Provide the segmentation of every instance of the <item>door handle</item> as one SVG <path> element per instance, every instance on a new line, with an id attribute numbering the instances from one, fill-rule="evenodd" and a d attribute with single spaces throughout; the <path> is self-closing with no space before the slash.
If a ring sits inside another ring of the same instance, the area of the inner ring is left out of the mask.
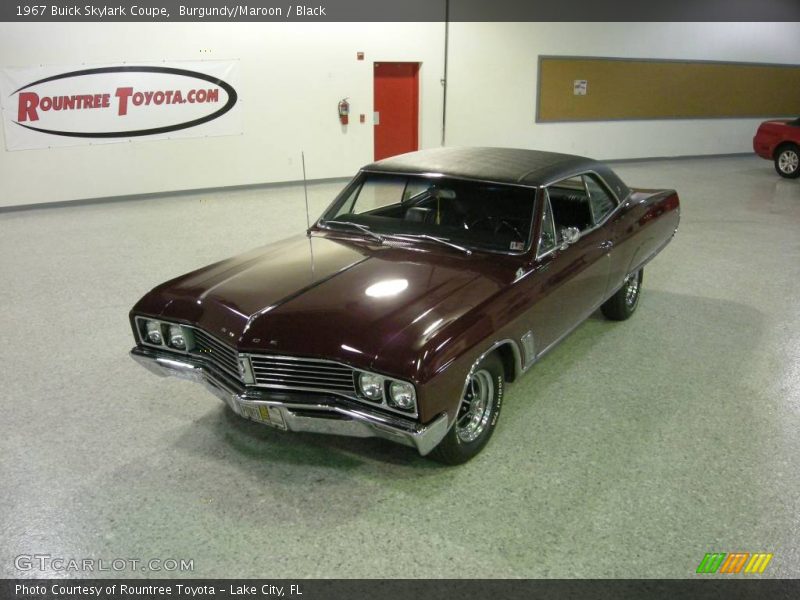
<path id="1" fill-rule="evenodd" d="M 600 249 L 607 250 L 612 248 L 614 244 L 612 240 L 605 240 L 607 241 L 603 241 L 600 245 Z"/>

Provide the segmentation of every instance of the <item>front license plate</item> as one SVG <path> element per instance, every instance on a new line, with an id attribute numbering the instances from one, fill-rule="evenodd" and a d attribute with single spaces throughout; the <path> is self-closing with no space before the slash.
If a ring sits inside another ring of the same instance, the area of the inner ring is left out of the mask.
<path id="1" fill-rule="evenodd" d="M 252 420 L 275 427 L 282 429 L 286 429 L 280 409 L 274 407 L 270 407 L 266 405 L 245 403 L 246 402 L 239 402 L 239 410 L 241 415 Z"/>

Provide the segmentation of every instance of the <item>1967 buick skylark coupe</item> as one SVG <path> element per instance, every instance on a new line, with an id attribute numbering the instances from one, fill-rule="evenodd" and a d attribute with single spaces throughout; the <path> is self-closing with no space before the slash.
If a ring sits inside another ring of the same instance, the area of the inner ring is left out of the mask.
<path id="1" fill-rule="evenodd" d="M 158 286 L 139 300 L 129 315 L 136 342 L 130 355 L 152 372 L 200 381 L 239 415 L 284 430 L 387 438 L 454 465 L 471 459 L 486 445 L 498 421 L 506 383 L 522 375 L 544 354 L 599 307 L 608 319 L 625 320 L 635 312 L 640 299 L 644 266 L 671 240 L 679 223 L 679 198 L 674 190 L 630 190 L 607 166 L 586 158 L 538 151 L 491 148 L 441 148 L 400 155 L 364 167 L 306 233 L 197 270 Z"/>

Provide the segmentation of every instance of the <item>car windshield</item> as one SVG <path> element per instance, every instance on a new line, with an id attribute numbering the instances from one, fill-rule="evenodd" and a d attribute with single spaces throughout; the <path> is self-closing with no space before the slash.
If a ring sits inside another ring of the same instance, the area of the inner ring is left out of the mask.
<path id="1" fill-rule="evenodd" d="M 516 253 L 526 250 L 529 245 L 535 193 L 533 188 L 436 177 L 403 176 L 363 172 L 337 199 L 321 218 L 320 226 L 378 236 L 418 236 L 423 239 L 437 238 L 465 248 Z"/>

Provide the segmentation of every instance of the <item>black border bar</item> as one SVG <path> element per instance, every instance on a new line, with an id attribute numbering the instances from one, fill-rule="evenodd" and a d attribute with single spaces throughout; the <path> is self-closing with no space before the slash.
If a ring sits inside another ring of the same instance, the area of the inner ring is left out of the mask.
<path id="1" fill-rule="evenodd" d="M 447 20 L 453 22 L 638 22 L 712 22 L 781 21 L 800 22 L 800 0 L 671 0 L 655 1 L 633 0 L 298 0 L 86 0 L 4 0 L 0 5 L 0 22 L 292 22 L 434 22 Z"/>
<path id="2" fill-rule="evenodd" d="M 0 599 L 9 600 L 165 600 L 185 599 L 274 600 L 281 598 L 292 600 L 426 600 L 536 600 L 545 598 L 639 600 L 651 599 L 734 600 L 793 600 L 800 597 L 800 579 L 763 579 L 732 576 L 699 576 L 689 579 L 520 580 L 324 580 L 190 579 L 137 580 L 109 579 L 5 579 L 0 582 Z M 56 590 L 79 588 L 101 588 L 101 593 L 52 593 Z M 44 593 L 22 594 L 16 586 L 39 587 Z M 139 593 L 123 592 L 122 585 L 132 588 L 148 588 Z M 249 593 L 232 593 L 245 585 Z M 285 592 L 280 596 L 276 593 L 279 588 Z M 214 594 L 207 591 L 210 586 L 214 588 Z M 289 592 L 298 589 L 300 594 Z M 177 585 L 185 586 L 181 591 Z"/>

